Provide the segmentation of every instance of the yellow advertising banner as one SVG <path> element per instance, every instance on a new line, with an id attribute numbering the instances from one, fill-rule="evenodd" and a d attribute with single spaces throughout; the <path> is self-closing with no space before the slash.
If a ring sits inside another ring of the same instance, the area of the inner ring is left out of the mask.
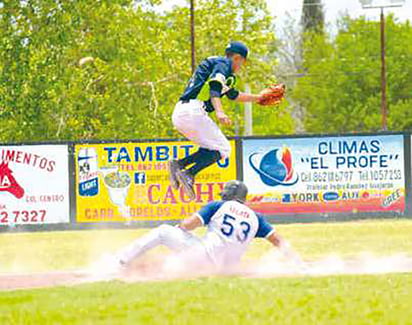
<path id="1" fill-rule="evenodd" d="M 189 216 L 209 201 L 220 199 L 219 194 L 225 182 L 236 178 L 236 158 L 235 141 L 231 140 L 232 153 L 230 159 L 222 160 L 200 172 L 196 177 L 195 187 L 196 197 L 192 202 L 181 189 L 175 190 L 169 185 L 168 166 L 168 160 L 175 158 L 182 158 L 196 151 L 198 147 L 192 143 L 187 141 L 111 143 L 95 144 L 79 144 L 75 146 L 77 222 L 83 223 L 139 221 L 146 220 L 175 220 L 184 218 Z"/>

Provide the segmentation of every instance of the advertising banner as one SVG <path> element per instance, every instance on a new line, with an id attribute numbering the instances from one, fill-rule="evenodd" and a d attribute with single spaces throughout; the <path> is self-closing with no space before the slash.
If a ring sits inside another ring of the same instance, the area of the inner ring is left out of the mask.
<path id="1" fill-rule="evenodd" d="M 69 181 L 68 158 L 68 145 L 25 145 L 23 146 L 0 146 L 0 225 L 66 223 L 70 222 L 69 209 Z"/>
<path id="2" fill-rule="evenodd" d="M 235 141 L 231 141 L 232 153 L 230 159 L 223 160 L 199 173 L 196 177 L 195 189 L 197 198 L 191 202 L 181 189 L 175 190 L 169 185 L 168 166 L 168 160 L 175 158 L 182 158 L 196 151 L 198 147 L 190 142 L 167 141 L 167 142 L 83 144 L 75 145 L 77 222 L 83 223 L 98 222 L 124 222 L 144 220 L 172 220 L 185 218 L 195 212 L 202 206 L 210 201 L 219 199 L 218 195 L 226 181 L 236 178 L 236 164 Z"/>
<path id="3" fill-rule="evenodd" d="M 243 165 L 244 179 L 249 188 L 249 203 L 252 208 L 270 214 L 298 214 L 344 212 L 377 212 L 394 211 L 400 213 L 405 211 L 404 145 L 402 135 L 378 135 L 376 136 L 316 137 L 308 138 L 264 139 L 248 139 L 243 141 Z"/>

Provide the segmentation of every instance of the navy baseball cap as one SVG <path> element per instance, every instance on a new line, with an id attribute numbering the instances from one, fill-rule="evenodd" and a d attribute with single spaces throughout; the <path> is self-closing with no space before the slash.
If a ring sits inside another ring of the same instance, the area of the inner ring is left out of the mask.
<path id="1" fill-rule="evenodd" d="M 237 41 L 233 41 L 229 43 L 225 50 L 225 53 L 230 52 L 239 54 L 246 59 L 248 54 L 248 49 L 246 45 L 241 42 Z"/>

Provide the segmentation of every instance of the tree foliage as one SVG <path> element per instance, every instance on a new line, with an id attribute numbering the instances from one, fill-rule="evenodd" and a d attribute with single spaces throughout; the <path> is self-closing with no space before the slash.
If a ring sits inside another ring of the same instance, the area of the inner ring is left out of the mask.
<path id="1" fill-rule="evenodd" d="M 156 138 L 180 137 L 173 128 L 170 115 L 190 76 L 190 35 L 188 6 L 176 7 L 167 13 L 157 9 L 162 0 L 9 0 L 0 2 L 0 142 L 24 141 Z M 290 67 L 283 69 L 279 64 L 282 43 L 275 41 L 273 19 L 266 8 L 266 0 L 197 0 L 195 13 L 197 62 L 210 55 L 222 55 L 229 40 L 243 40 L 252 50 L 245 69 L 239 74 L 239 89 L 243 90 L 247 82 L 255 93 L 276 80 L 277 73 L 291 86 L 288 95 L 294 105 L 287 101 L 275 109 L 254 106 L 254 131 L 256 135 L 289 134 L 295 132 L 296 125 L 303 129 L 294 119 L 299 119 L 304 114 L 304 129 L 310 132 L 340 132 L 375 131 L 380 129 L 380 67 L 379 24 L 361 19 L 342 18 L 337 33 L 333 37 L 324 32 L 310 31 L 298 39 L 304 42 L 288 42 L 291 47 L 298 45 L 298 49 L 287 49 L 289 53 L 298 54 Z M 411 99 L 412 67 L 407 63 L 411 60 L 412 46 L 412 29 L 409 22 L 400 23 L 389 15 L 386 23 L 389 118 L 388 123 L 390 130 L 412 130 Z M 225 109 L 236 124 L 224 130 L 227 135 L 243 134 L 243 106 L 224 99 Z"/>
<path id="2" fill-rule="evenodd" d="M 190 76 L 190 47 L 189 8 L 177 7 L 166 13 L 159 12 L 155 7 L 160 1 L 96 0 L 34 0 L 28 1 L 10 0 L 0 3 L 0 122 L 1 128 L 0 141 L 66 140 L 116 138 L 153 138 L 176 137 L 170 118 L 173 108 Z M 273 69 L 276 63 L 272 47 L 274 37 L 271 19 L 264 0 L 215 0 L 211 1 L 199 0 L 196 5 L 197 60 L 212 55 L 222 55 L 227 42 L 233 39 L 244 41 L 251 47 L 252 55 L 247 67 L 240 76 L 241 90 L 245 82 L 250 83 L 255 92 L 274 80 Z M 256 124 L 271 117 L 276 123 L 263 123 L 254 130 L 261 134 L 285 132 L 290 133 L 294 128 L 286 106 L 275 112 L 271 110 L 255 110 Z M 237 122 L 237 129 L 242 127 L 242 111 L 232 103 L 225 102 L 226 109 Z M 225 132 L 231 136 L 236 132 L 233 126 Z"/>
<path id="3" fill-rule="evenodd" d="M 336 37 L 329 37 L 323 34 L 313 34 L 305 40 L 303 57 L 304 61 L 305 75 L 298 80 L 298 84 L 294 90 L 294 99 L 306 108 L 305 126 L 307 131 L 317 133 L 356 132 L 379 131 L 381 127 L 381 119 L 380 100 L 381 96 L 379 23 L 365 20 L 364 18 L 356 19 L 345 17 L 341 21 Z M 412 49 L 412 28 L 409 22 L 401 23 L 397 22 L 392 15 L 386 18 L 386 30 L 387 40 L 386 44 L 389 116 L 388 121 L 389 130 L 412 130 L 412 115 L 408 112 L 412 105 L 411 87 L 412 81 L 412 68 L 410 64 Z"/>

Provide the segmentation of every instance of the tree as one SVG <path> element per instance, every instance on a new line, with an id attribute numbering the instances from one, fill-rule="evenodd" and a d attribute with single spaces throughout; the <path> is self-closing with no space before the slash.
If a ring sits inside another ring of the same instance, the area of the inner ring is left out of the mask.
<path id="1" fill-rule="evenodd" d="M 169 13 L 159 13 L 152 4 L 160 1 L 105 0 L 63 1 L 41 0 L 25 1 L 16 0 L 1 2 L 0 11 L 1 30 L 0 39 L 0 109 L 1 141 L 67 140 L 117 138 L 121 139 L 140 138 L 161 138 L 178 136 L 171 125 L 170 115 L 190 75 L 189 16 L 188 8 L 177 7 Z M 274 37 L 271 19 L 264 0 L 247 1 L 243 0 L 208 1 L 200 0 L 197 6 L 197 30 L 198 58 L 222 54 L 229 39 L 242 40 L 252 48 L 252 55 L 247 68 L 240 77 L 240 87 L 247 81 L 256 92 L 274 79 L 273 68 L 277 64 L 272 49 Z M 290 113 L 283 107 L 278 114 L 270 110 L 256 110 L 257 132 L 261 134 L 292 131 Z M 241 127 L 240 109 L 228 110 Z M 236 133 L 233 127 L 225 131 L 230 135 Z M 277 123 L 266 123 L 268 118 L 276 119 Z"/>
<path id="2" fill-rule="evenodd" d="M 275 68 L 275 73 L 287 87 L 287 91 L 286 95 L 288 99 L 289 109 L 294 122 L 295 130 L 296 133 L 304 133 L 305 129 L 303 124 L 305 113 L 304 107 L 298 102 L 294 100 L 293 93 L 297 83 L 298 78 L 302 76 L 304 72 L 302 64 L 303 29 L 300 23 L 295 20 L 290 14 L 287 14 L 286 21 L 281 32 L 281 36 L 276 39 L 276 54 L 280 63 Z"/>
<path id="3" fill-rule="evenodd" d="M 315 32 L 319 33 L 324 31 L 324 17 L 323 6 L 320 0 L 304 0 L 303 2 L 301 22 L 303 29 L 304 33 L 311 32 Z"/>
<path id="4" fill-rule="evenodd" d="M 359 132 L 376 131 L 380 130 L 380 66 L 379 23 L 368 21 L 364 18 L 354 19 L 345 16 L 340 22 L 339 29 L 336 37 L 330 39 L 321 34 L 314 34 L 304 42 L 304 66 L 307 74 L 299 80 L 293 97 L 305 107 L 307 112 L 305 125 L 308 131 L 318 133 Z M 407 107 L 411 105 L 410 84 L 412 80 L 412 69 L 408 63 L 411 51 L 410 41 L 412 36 L 412 29 L 409 22 L 403 23 L 397 23 L 392 15 L 387 20 L 387 33 L 388 37 L 387 48 L 389 105 L 389 126 L 391 130 L 406 130 L 411 128 L 411 121 L 406 112 Z"/>

